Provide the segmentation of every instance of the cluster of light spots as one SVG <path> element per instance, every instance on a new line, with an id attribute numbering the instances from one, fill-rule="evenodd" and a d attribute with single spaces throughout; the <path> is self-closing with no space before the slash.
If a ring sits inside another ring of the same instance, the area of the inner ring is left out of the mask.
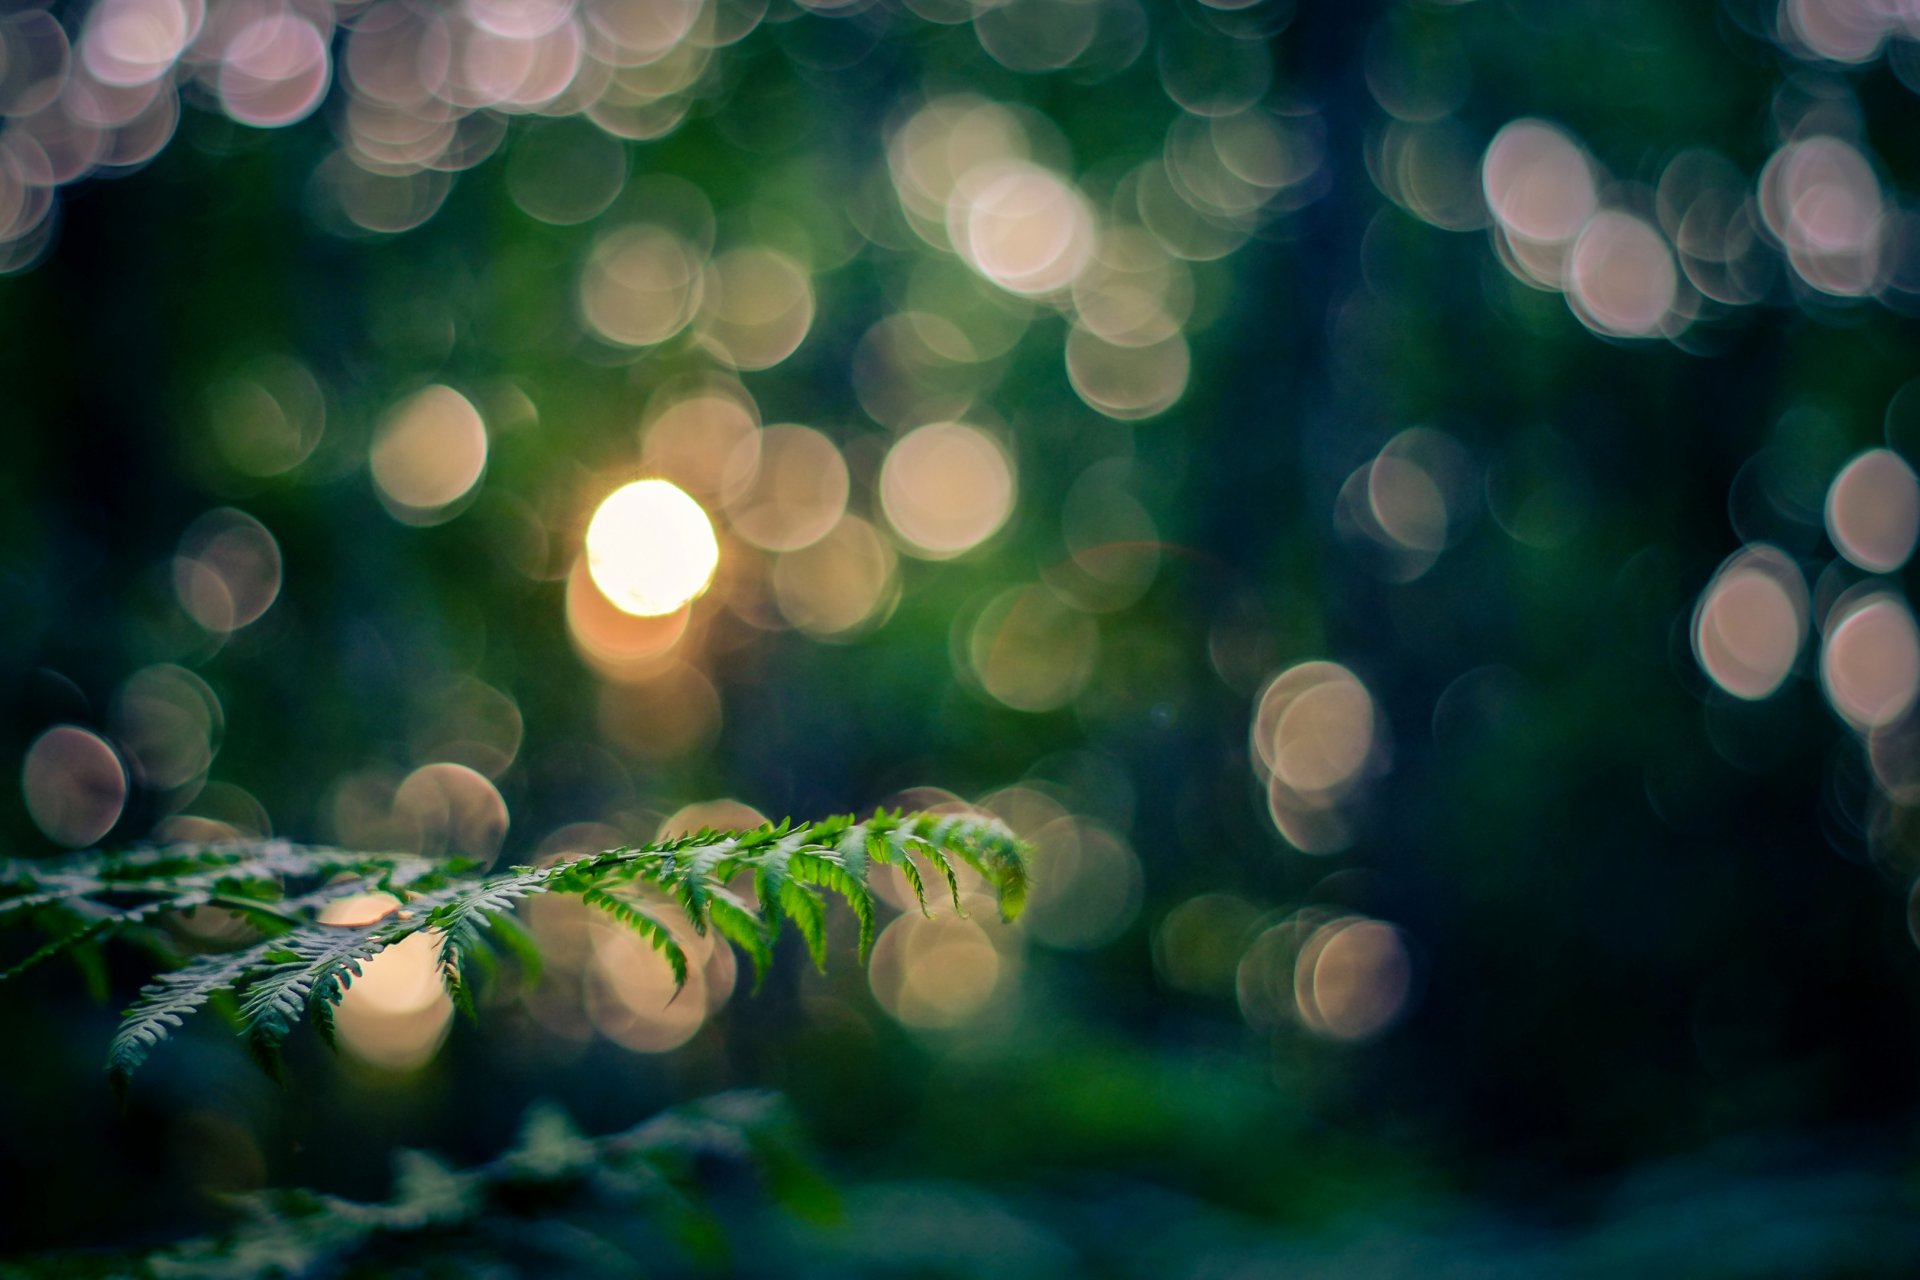
<path id="1" fill-rule="evenodd" d="M 404 1073 L 421 1067 L 432 1058 L 449 1032 L 453 1008 L 441 978 L 438 960 L 441 938 L 436 930 L 420 930 L 364 962 L 334 1010 L 334 1028 L 337 1042 L 353 1059 L 384 1071 Z M 401 904 L 388 894 L 372 893 L 336 900 L 325 907 L 319 917 L 321 923 L 346 927 L 370 925 L 392 914 Z"/>
<path id="2" fill-rule="evenodd" d="M 208 631 L 224 635 L 257 621 L 275 601 L 281 588 L 281 559 L 277 541 L 259 521 L 241 511 L 223 507 L 205 514 L 193 522 L 182 535 L 173 563 L 173 580 L 176 593 L 185 611 Z"/>
<path id="3" fill-rule="evenodd" d="M 1193 312 L 1194 290 L 1191 269 L 1143 229 L 1119 225 L 1102 230 L 1090 261 L 1074 282 L 1072 296 L 1078 327 L 1108 343 L 1124 347 L 1145 347 L 1166 342 L 1178 336 Z"/>
<path id="4" fill-rule="evenodd" d="M 1870 573 L 1892 573 L 1908 561 L 1920 536 L 1920 485 L 1912 468 L 1893 451 L 1882 448 L 1861 453 L 1840 470 L 1829 487 L 1825 509 L 1826 527 L 1836 549 L 1849 561 Z"/>
<path id="5" fill-rule="evenodd" d="M 757 437 L 758 465 L 751 481 L 724 507 L 733 532 L 751 544 L 769 551 L 795 551 L 819 540 L 837 525 L 846 509 L 851 482 L 844 458 L 831 440 L 816 429 L 784 423 L 763 428 Z"/>
<path id="6" fill-rule="evenodd" d="M 1037 877 L 1029 898 L 1028 914 L 1023 919 L 1025 930 L 1038 941 L 1057 948 L 1090 949 L 1109 944 L 1134 921 L 1139 912 L 1143 890 L 1143 874 L 1137 854 L 1123 839 L 1094 822 L 1063 815 L 1033 830 L 1017 832 L 1033 843 L 1036 865 L 1046 867 L 1045 877 Z"/>
<path id="7" fill-rule="evenodd" d="M 579 293 L 582 315 L 589 329 L 609 342 L 630 347 L 652 346 L 668 340 L 692 322 L 700 303 L 705 254 L 674 231 L 651 223 L 624 224 L 600 237 L 594 244 L 583 269 Z"/>
<path id="8" fill-rule="evenodd" d="M 1020 956 L 1007 930 L 993 925 L 992 901 L 976 896 L 968 902 L 969 917 L 942 915 L 929 919 L 914 913 L 903 914 L 886 927 L 877 940 L 869 964 L 869 982 L 876 1000 L 887 1013 L 908 1027 L 934 1030 L 954 1028 L 982 1019 L 1017 989 Z"/>
<path id="9" fill-rule="evenodd" d="M 530 217 L 563 226 L 590 220 L 616 200 L 628 178 L 623 141 L 657 139 L 675 130 L 714 78 L 706 75 L 715 50 L 743 38 L 759 23 L 764 7 L 677 1 L 636 6 L 602 0 L 544 0 L 526 5 L 503 5 L 490 0 L 433 8 L 385 0 L 353 12 L 341 64 L 345 95 L 340 148 L 316 173 L 316 194 L 344 229 L 395 233 L 419 224 L 437 210 L 457 173 L 475 167 L 503 145 L 509 116 L 537 116 L 508 149 L 508 193 Z"/>
<path id="10" fill-rule="evenodd" d="M 624 612 L 643 617 L 657 617 L 675 612 L 706 591 L 719 563 L 719 548 L 710 519 L 697 502 L 668 480 L 648 479 L 629 483 L 608 496 L 595 511 L 585 536 L 585 554 L 594 584 L 607 599 Z"/>
<path id="11" fill-rule="evenodd" d="M 1482 187 L 1504 261 L 1522 279 L 1541 288 L 1564 290 L 1577 317 L 1597 334 L 1635 339 L 1670 334 L 1685 326 L 1678 268 L 1662 231 L 1634 212 L 1601 206 L 1599 168 L 1583 147 L 1558 126 L 1527 118 L 1508 124 L 1490 141 L 1482 161 Z"/>
<path id="12" fill-rule="evenodd" d="M 814 299 L 808 272 L 793 259 L 767 248 L 740 248 L 723 253 L 708 264 L 704 274 L 696 326 L 707 351 L 724 364 L 743 370 L 762 370 L 780 363 L 794 352 L 810 330 L 814 315 Z"/>
<path id="13" fill-rule="evenodd" d="M 730 997 L 737 981 L 737 961 L 731 948 L 711 930 L 696 934 L 677 905 L 663 895 L 640 904 L 667 928 L 688 958 L 686 986 L 676 989 L 673 973 L 664 958 L 628 927 L 598 914 L 587 925 L 591 959 L 585 977 L 586 1008 L 594 1026 L 608 1039 L 636 1053 L 663 1053 L 683 1046 Z"/>
<path id="14" fill-rule="evenodd" d="M 391 515 L 407 524 L 430 525 L 450 518 L 478 483 L 488 458 L 487 430 L 477 410 L 467 398 L 451 388 L 436 383 L 412 394 L 389 410 L 377 428 L 370 453 L 370 466 L 378 494 Z"/>
<path id="15" fill-rule="evenodd" d="M 1920 39 L 1920 13 L 1911 4 L 1886 3 L 1881 0 L 1779 0 L 1778 25 L 1783 44 L 1803 56 L 1844 64 L 1862 64 L 1876 59 L 1890 38 Z"/>
<path id="16" fill-rule="evenodd" d="M 966 4 L 980 48 L 1001 65 L 1015 72 L 1035 73 L 1073 68 L 1077 76 L 1096 81 L 1108 78 L 1132 64 L 1146 47 L 1149 23 L 1139 0 L 1007 0 L 992 4 Z"/>
<path id="17" fill-rule="evenodd" d="M 973 312 L 970 332 L 937 310 L 911 310 L 883 318 L 870 327 L 855 348 L 852 364 L 853 386 L 863 409 L 878 423 L 899 429 L 962 416 L 992 388 L 999 374 L 999 364 L 988 357 L 979 344 L 981 330 L 1012 314 L 1024 323 L 1027 304 L 1015 299 L 1010 304 L 1020 310 Z M 944 296 L 951 310 L 954 295 L 967 302 L 967 295 L 957 290 Z M 930 305 L 939 305 L 940 299 L 928 299 Z"/>
<path id="18" fill-rule="evenodd" d="M 769 574 L 775 600 L 785 621 L 801 631 L 820 639 L 844 638 L 864 632 L 885 621 L 899 597 L 897 559 L 891 543 L 871 524 L 857 516 L 846 515 L 823 537 L 805 547 L 778 555 Z"/>
<path id="19" fill-rule="evenodd" d="M 1920 639 L 1911 610 L 1901 597 L 1887 592 L 1869 592 L 1837 604 L 1827 619 L 1820 666 L 1822 683 L 1835 710 L 1856 729 L 1871 730 L 1891 725 L 1907 713 L 1920 690 Z"/>
<path id="20" fill-rule="evenodd" d="M 1870 162 L 1852 143 L 1838 137 L 1817 135 L 1790 141 L 1770 158 L 1759 180 L 1759 207 L 1767 228 L 1783 248 L 1798 278 L 1822 293 L 1848 297 L 1873 293 L 1884 283 L 1883 238 L 1887 218 L 1881 185 Z"/>
<path id="21" fill-rule="evenodd" d="M 180 666 L 160 664 L 137 670 L 120 685 L 110 706 L 109 723 L 114 740 L 123 752 L 134 780 L 149 790 L 189 794 L 201 784 L 217 753 L 224 730 L 224 715 L 218 698 L 202 678 Z"/>
<path id="22" fill-rule="evenodd" d="M 753 479 L 760 460 L 759 415 L 754 401 L 736 386 L 715 385 L 665 399 L 651 407 L 642 434 L 642 465 L 647 472 L 673 482 L 703 502 L 724 504 L 740 496 Z"/>
<path id="23" fill-rule="evenodd" d="M 947 422 L 922 427 L 901 438 L 888 452 L 880 474 L 879 495 L 887 520 L 913 554 L 932 559 L 945 559 L 968 551 L 988 538 L 1006 522 L 1014 506 L 1015 488 L 1012 464 L 999 444 L 983 430 L 966 424 Z"/>
<path id="24" fill-rule="evenodd" d="M 517 703 L 507 694 L 475 678 L 466 676 L 451 678 L 424 698 L 410 739 L 415 758 L 463 765 L 492 780 L 501 776 L 517 757 L 522 740 L 523 718 Z"/>
<path id="25" fill-rule="evenodd" d="M 438 760 L 420 767 L 402 777 L 379 769 L 347 774 L 335 781 L 325 808 L 333 838 L 344 847 L 402 850 L 436 856 L 462 856 L 487 862 L 499 852 L 510 820 L 503 796 L 487 777 L 468 766 Z"/>
<path id="26" fill-rule="evenodd" d="M 308 367 L 287 357 L 266 357 L 215 383 L 208 391 L 207 418 L 213 442 L 223 461 L 240 474 L 256 477 L 280 475 L 308 459 L 324 434 L 327 415 L 326 397 Z"/>
<path id="27" fill-rule="evenodd" d="M 958 177 L 947 207 L 947 235 L 956 252 L 982 276 L 1010 292 L 1025 296 L 1050 296 L 1070 287 L 1091 257 L 1094 234 L 1093 215 L 1084 198 L 1065 179 L 1043 167 L 1025 160 L 1007 159 L 976 166 Z"/>
<path id="28" fill-rule="evenodd" d="M 1147 346 L 1126 346 L 1113 343 L 1077 325 L 1070 331 L 1065 348 L 1066 367 L 1071 385 L 1085 403 L 1109 417 L 1129 421 L 1153 417 L 1167 410 L 1186 392 L 1191 370 L 1191 356 L 1184 336 L 1177 334 Z"/>
<path id="29" fill-rule="evenodd" d="M 688 629 L 691 618 L 690 604 L 654 618 L 623 612 L 594 584 L 584 553 L 576 561 L 566 583 L 565 604 L 569 635 L 580 655 L 600 673 L 615 680 L 643 679 L 657 671 Z"/>
<path id="30" fill-rule="evenodd" d="M 1409 1008 L 1414 991 L 1413 957 L 1403 932 L 1394 925 L 1364 916 L 1331 913 L 1309 907 L 1264 931 L 1246 950 L 1237 968 L 1235 985 L 1243 1017 L 1256 1028 L 1271 1029 L 1294 1024 L 1327 1039 L 1355 1043 L 1375 1037 L 1398 1021 Z"/>
<path id="31" fill-rule="evenodd" d="M 950 251 L 1002 291 L 1064 312 L 1073 320 L 1065 357 L 1070 383 L 1090 408 L 1124 421 L 1158 416 L 1178 401 L 1189 383 L 1190 355 L 1183 330 L 1193 311 L 1193 282 L 1185 261 L 1219 259 L 1239 247 L 1270 217 L 1300 207 L 1319 193 L 1322 167 L 1312 120 L 1278 115 L 1254 105 L 1266 82 L 1249 98 L 1216 95 L 1217 76 L 1205 77 L 1209 90 L 1173 74 L 1168 90 L 1187 108 L 1167 133 L 1162 155 L 1124 176 L 1104 217 L 1061 172 L 1065 148 L 1050 125 L 1014 108 L 965 94 L 934 99 L 905 120 L 890 136 L 887 163 L 907 224 L 933 247 Z M 908 326 L 872 330 L 855 373 L 863 404 L 880 422 L 900 426 L 963 413 L 979 391 L 980 363 L 1000 348 L 978 343 L 979 326 L 930 298 L 914 305 Z M 1237 50 L 1264 66 L 1258 45 L 1229 39 L 1208 53 L 1231 60 Z"/>
<path id="32" fill-rule="evenodd" d="M 118 820 L 127 799 L 129 784 L 127 773 L 114 749 L 98 734 L 74 725 L 58 725 L 42 733 L 29 747 L 22 765 L 21 785 L 27 813 L 50 841 L 70 847 L 89 845 L 103 837 Z"/>
<path id="33" fill-rule="evenodd" d="M 1476 475 L 1466 451 L 1453 437 L 1434 429 L 1416 427 L 1397 434 L 1372 459 L 1351 473 L 1339 492 L 1335 508 L 1336 529 L 1369 554 L 1369 561 L 1388 581 L 1407 582 L 1422 576 L 1461 534 L 1475 498 Z"/>
<path id="34" fill-rule="evenodd" d="M 283 0 L 207 5 L 201 0 L 104 0 L 90 7 L 71 40 L 66 27 L 42 7 L 26 8 L 0 18 L 0 113 L 9 118 L 0 142 L 0 272 L 23 269 L 39 259 L 50 239 L 58 188 L 96 173 L 123 173 L 144 164 L 168 145 L 179 120 L 183 93 L 217 107 L 239 123 L 271 128 L 303 119 L 319 105 L 332 78 L 330 42 L 336 20 L 333 5 L 294 5 Z"/>
<path id="35" fill-rule="evenodd" d="M 986 694 L 1009 708 L 1027 712 L 1046 712 L 1066 705 L 1085 688 L 1094 671 L 1099 651 L 1099 627 L 1090 616 L 1071 606 L 1044 584 L 1011 587 L 992 598 L 968 626 L 962 618 L 956 640 L 964 657 L 963 673 L 971 676 Z"/>
<path id="36" fill-rule="evenodd" d="M 1692 633 L 1695 657 L 1717 686 L 1736 697 L 1753 701 L 1772 695 L 1791 674 L 1808 628 L 1809 602 L 1804 578 L 1795 562 L 1772 545 L 1758 544 L 1741 550 L 1726 561 L 1701 593 L 1693 618 Z"/>
<path id="37" fill-rule="evenodd" d="M 1660 225 L 1670 240 L 1689 285 L 1712 302 L 1728 308 L 1760 302 L 1770 282 L 1771 264 L 1764 250 L 1764 228 L 1744 175 L 1733 162 L 1717 152 L 1693 147 L 1674 155 L 1662 172 L 1655 196 Z"/>
<path id="38" fill-rule="evenodd" d="M 1375 702 L 1363 683 L 1346 668 L 1334 662 L 1309 661 L 1288 668 L 1270 679 L 1258 697 L 1251 732 L 1251 760 L 1257 776 L 1267 785 L 1269 815 L 1280 833 L 1300 851 L 1318 854 L 1338 852 L 1352 839 L 1344 804 L 1378 759 L 1380 748 Z"/>

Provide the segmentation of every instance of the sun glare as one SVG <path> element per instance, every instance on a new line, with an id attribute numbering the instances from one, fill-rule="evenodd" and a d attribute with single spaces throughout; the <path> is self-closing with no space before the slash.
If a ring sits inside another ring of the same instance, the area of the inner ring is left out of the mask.
<path id="1" fill-rule="evenodd" d="M 585 536 L 588 565 L 593 582 L 612 604 L 628 614 L 650 617 L 671 613 L 707 590 L 718 564 L 719 549 L 711 521 L 696 501 L 672 483 L 656 478 L 626 484 L 604 500 L 593 516 Z"/>

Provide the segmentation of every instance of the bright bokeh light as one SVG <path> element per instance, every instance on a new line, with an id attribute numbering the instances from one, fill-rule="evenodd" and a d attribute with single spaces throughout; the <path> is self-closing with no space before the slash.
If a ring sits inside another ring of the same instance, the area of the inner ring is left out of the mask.
<path id="1" fill-rule="evenodd" d="M 1911 555 L 1920 532 L 1920 486 L 1911 467 L 1900 456 L 1887 449 L 1873 449 L 1857 456 L 1838 472 L 1828 491 L 1825 512 L 1827 530 L 1837 550 L 1856 566 L 1873 573 L 1890 573 L 1901 567 Z"/>
<path id="2" fill-rule="evenodd" d="M 1561 129 L 1541 120 L 1523 119 L 1508 123 L 1489 143 L 1482 162 L 1483 189 L 1489 208 L 1509 236 L 1540 244 L 1560 244 L 1573 240 L 1597 207 L 1598 199 L 1593 165 L 1583 148 Z"/>
<path id="3" fill-rule="evenodd" d="M 91 844 L 106 834 L 119 818 L 128 794 L 128 774 L 111 746 L 97 734 L 74 725 L 59 725 L 41 734 L 28 749 L 22 767 L 21 786 L 28 814 L 48 839 L 71 848 Z"/>
<path id="4" fill-rule="evenodd" d="M 1011 464 L 1002 448 L 987 433 L 966 424 L 946 422 L 922 427 L 906 435 L 889 450 L 881 471 L 879 490 L 885 517 L 915 555 L 941 560 L 966 552 L 989 537 L 1005 523 L 1013 510 L 1015 485 Z"/>
<path id="5" fill-rule="evenodd" d="M 1347 805 L 1355 788 L 1379 755 L 1381 747 L 1375 702 L 1363 683 L 1342 664 L 1324 661 L 1308 661 L 1281 671 L 1264 686 L 1257 700 L 1250 738 L 1254 772 L 1266 784 L 1269 816 L 1282 836 L 1302 853 L 1329 854 L 1348 847 L 1353 835 Z"/>
<path id="6" fill-rule="evenodd" d="M 411 524 L 434 524 L 449 517 L 451 507 L 474 489 L 486 465 L 489 441 L 483 419 L 468 399 L 450 387 L 435 384 L 398 402 L 383 418 L 371 447 L 370 464 L 377 489 L 390 514 Z"/>
<path id="7" fill-rule="evenodd" d="M 1298 792 L 1322 794 L 1339 791 L 1355 781 L 1374 746 L 1374 704 L 1364 685 L 1350 671 L 1335 662 L 1315 661 L 1295 665 L 1273 678 L 1259 696 L 1251 741 L 1260 765 Z"/>
<path id="8" fill-rule="evenodd" d="M 1763 544 L 1747 548 L 1728 559 L 1702 593 L 1693 618 L 1693 650 L 1703 669 L 1723 690 L 1741 699 L 1756 700 L 1772 695 L 1791 673 L 1807 628 L 1809 606 L 1805 582 L 1796 563 L 1777 549 Z"/>
<path id="9" fill-rule="evenodd" d="M 1790 142 L 1772 156 L 1759 178 L 1759 206 L 1767 227 L 1784 247 L 1793 270 L 1812 288 L 1836 296 L 1859 296 L 1874 291 L 1883 277 L 1882 244 L 1887 218 L 1884 195 L 1873 166 L 1854 145 L 1838 137 L 1817 135 Z"/>
<path id="10" fill-rule="evenodd" d="M 1017 977 L 1016 956 L 1001 952 L 980 921 L 991 916 L 991 904 L 976 902 L 970 919 L 944 915 L 929 919 L 916 914 L 904 914 L 885 928 L 875 945 L 869 967 L 869 981 L 876 999 L 889 1014 L 907 1026 L 924 1029 L 951 1029 L 979 1019 L 1012 989 Z"/>
<path id="11" fill-rule="evenodd" d="M 392 799 L 392 817 L 397 839 L 412 850 L 433 855 L 463 855 L 489 862 L 500 850 L 510 822 L 504 798 L 488 778 L 466 765 L 437 761 L 415 770 L 401 782 Z"/>
<path id="12" fill-rule="evenodd" d="M 756 546 L 769 551 L 795 551 L 824 537 L 840 521 L 850 494 L 850 477 L 845 460 L 830 438 L 810 428 L 791 424 L 778 424 L 764 428 L 753 443 L 740 447 L 757 449 L 758 465 L 751 482 L 724 508 L 734 533 Z"/>
<path id="13" fill-rule="evenodd" d="M 1908 605 L 1897 596 L 1875 592 L 1836 609 L 1829 620 L 1821 660 L 1822 681 L 1834 709 L 1856 729 L 1874 729 L 1891 724 L 1906 713 L 1920 691 L 1920 636 Z"/>
<path id="14" fill-rule="evenodd" d="M 759 464 L 759 414 L 750 396 L 734 383 L 669 400 L 654 407 L 642 434 L 642 463 L 649 473 L 675 483 L 697 499 L 723 504 L 737 497 L 751 483 Z"/>
<path id="15" fill-rule="evenodd" d="M 1412 960 L 1398 928 L 1380 921 L 1345 917 L 1322 926 L 1303 946 L 1295 970 L 1295 1001 L 1300 1019 L 1312 1030 L 1333 1040 L 1355 1041 L 1371 1038 L 1389 1027 L 1404 1011 L 1412 991 Z"/>
<path id="16" fill-rule="evenodd" d="M 569 635 L 579 653 L 601 674 L 617 680 L 645 679 L 656 673 L 688 630 L 691 614 L 690 604 L 658 617 L 635 616 L 616 607 L 594 583 L 585 554 L 581 554 L 569 574 L 565 599 Z"/>
<path id="17" fill-rule="evenodd" d="M 241 123 L 264 128 L 285 126 L 303 119 L 320 105 L 331 79 L 331 63 L 327 37 L 312 22 L 292 12 L 269 12 L 233 33 L 225 43 L 218 81 L 221 104 L 229 115 Z"/>
<path id="18" fill-rule="evenodd" d="M 655 478 L 628 483 L 607 497 L 595 511 L 584 538 L 591 579 L 608 600 L 624 612 L 645 618 L 668 615 L 702 594 L 711 582 L 719 563 L 719 546 L 709 517 L 696 501 L 671 482 Z"/>
<path id="19" fill-rule="evenodd" d="M 789 357 L 806 337 L 814 319 L 814 297 L 806 270 L 786 255 L 765 248 L 753 247 L 733 250 L 717 257 L 706 269 L 696 325 L 716 358 L 739 370 L 760 370 L 774 366 Z"/>
<path id="20" fill-rule="evenodd" d="M 697 249 L 672 230 L 647 223 L 616 228 L 597 241 L 582 272 L 579 297 L 583 316 L 591 330 L 611 343 L 636 347 L 660 344 L 688 325 L 699 306 L 704 259 Z"/>
<path id="21" fill-rule="evenodd" d="M 1679 278 L 1670 249 L 1658 231 L 1642 219 L 1621 211 L 1605 210 L 1589 220 L 1574 243 L 1567 266 L 1566 291 L 1576 315 L 1599 334 L 1622 337 L 1651 337 L 1661 333 L 1675 304 Z"/>
<path id="22" fill-rule="evenodd" d="M 106 0 L 89 11 L 80 44 L 80 58 L 87 71 L 103 84 L 122 88 L 147 85 L 167 72 L 197 33 L 204 14 L 198 0 L 191 4 L 176 0 Z"/>
<path id="23" fill-rule="evenodd" d="M 1010 292 L 1028 296 L 1052 294 L 1070 287 L 1092 256 L 1096 228 L 1084 198 L 1063 177 L 1028 161 L 1010 160 L 969 170 L 956 182 L 947 213 L 948 235 L 957 252 L 983 276 Z"/>
<path id="24" fill-rule="evenodd" d="M 454 1011 L 438 967 L 439 933 L 422 929 L 364 961 L 333 1012 L 336 1040 L 351 1057 L 384 1071 L 404 1073 L 426 1064 L 445 1040 Z M 322 923 L 343 926 L 371 925 L 393 913 L 401 904 L 387 893 L 370 893 L 329 902 L 318 917 Z"/>

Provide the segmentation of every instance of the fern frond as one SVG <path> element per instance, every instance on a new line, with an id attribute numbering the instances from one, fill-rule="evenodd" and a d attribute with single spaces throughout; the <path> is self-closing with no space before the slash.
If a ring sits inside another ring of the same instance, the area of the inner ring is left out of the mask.
<path id="1" fill-rule="evenodd" d="M 250 972 L 267 963 L 267 954 L 276 944 L 270 940 L 237 952 L 200 956 L 182 968 L 159 976 L 147 985 L 124 1015 L 109 1048 L 108 1071 L 116 1090 L 123 1089 L 134 1070 L 143 1064 L 152 1049 L 216 995 L 236 988 Z"/>
<path id="2" fill-rule="evenodd" d="M 396 940 L 393 925 L 383 921 L 363 926 L 314 925 L 278 941 L 266 954 L 267 963 L 248 984 L 240 1006 L 242 1029 L 255 1056 L 270 1069 L 277 1064 L 279 1046 L 312 1008 L 323 1025 L 331 1026 L 331 1007 L 339 1002 L 351 981 L 362 973 L 361 965 Z"/>
<path id="3" fill-rule="evenodd" d="M 424 929 L 438 938 L 437 968 L 452 998 L 471 1013 L 473 980 L 495 965 L 494 940 L 532 969 L 538 950 L 512 914 L 523 899 L 546 892 L 574 896 L 634 930 L 669 963 L 677 990 L 688 978 L 688 958 L 668 925 L 638 902 L 643 890 L 663 894 L 698 934 L 711 929 L 747 954 L 759 981 L 772 965 L 774 941 L 783 921 L 792 921 L 814 963 L 824 969 L 828 952 L 826 892 L 844 900 L 858 921 L 860 958 L 869 955 L 878 922 L 868 879 L 871 863 L 898 866 L 926 911 L 922 862 L 944 878 L 957 910 L 962 902 L 955 860 L 976 868 L 1010 920 L 1020 909 L 1026 888 L 1025 848 L 998 822 L 969 816 L 882 813 L 860 823 L 849 815 L 811 824 L 775 823 L 748 831 L 713 831 L 579 856 L 541 868 L 519 867 L 483 878 L 466 863 L 298 846 L 280 840 L 83 853 L 56 860 L 0 863 L 0 921 L 29 921 L 54 935 L 0 977 L 172 913 L 210 905 L 244 913 L 271 936 L 236 951 L 202 955 L 147 985 L 126 1013 L 109 1051 L 109 1074 L 118 1087 L 185 1018 L 222 993 L 237 997 L 241 1029 L 257 1058 L 272 1068 L 282 1044 L 304 1018 L 330 1041 L 335 1008 L 371 958 Z M 354 927 L 322 923 L 321 914 L 331 902 L 376 890 L 395 896 L 402 906 L 378 921 Z M 752 901 L 730 887 L 744 877 L 757 890 Z"/>
<path id="4" fill-rule="evenodd" d="M 581 892 L 582 902 L 599 908 L 633 931 L 666 958 L 673 975 L 676 993 L 685 986 L 688 976 L 688 960 L 683 950 L 667 928 L 634 903 L 595 887 Z"/>

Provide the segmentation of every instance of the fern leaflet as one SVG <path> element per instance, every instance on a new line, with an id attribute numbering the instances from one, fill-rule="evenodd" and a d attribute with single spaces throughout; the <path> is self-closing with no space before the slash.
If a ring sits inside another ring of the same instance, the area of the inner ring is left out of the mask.
<path id="1" fill-rule="evenodd" d="M 670 927 L 642 903 L 648 893 L 671 904 L 696 933 L 711 929 L 747 954 L 759 980 L 769 968 L 781 922 L 791 921 L 815 964 L 824 968 L 828 952 L 826 891 L 846 902 L 858 922 L 860 957 L 870 953 L 878 921 L 867 874 L 872 864 L 898 866 L 925 911 L 922 863 L 930 864 L 945 882 L 957 910 L 962 902 L 956 860 L 976 869 L 1010 920 L 1019 912 L 1026 892 L 1025 848 L 997 821 L 973 816 L 908 815 L 881 811 L 862 823 L 846 816 L 809 824 L 784 822 L 747 831 L 709 831 L 481 876 L 468 864 L 259 841 L 159 847 L 0 864 L 0 922 L 27 921 L 52 937 L 11 968 L 0 970 L 0 983 L 54 955 L 200 906 L 224 907 L 267 936 L 236 950 L 199 955 L 148 984 L 126 1012 L 109 1050 L 109 1075 L 118 1088 L 186 1018 L 223 993 L 237 998 L 240 1028 L 255 1055 L 271 1069 L 285 1040 L 305 1018 L 330 1042 L 334 1010 L 365 964 L 382 951 L 424 930 L 437 940 L 437 967 L 451 997 L 470 1013 L 472 981 L 495 965 L 494 942 L 532 969 L 538 947 L 513 916 L 519 901 L 544 892 L 575 896 L 633 930 L 669 964 L 677 990 L 688 978 L 688 958 Z M 377 890 L 400 904 L 380 920 L 352 926 L 324 922 L 329 904 Z M 732 886 L 744 881 L 755 888 L 751 898 Z"/>

